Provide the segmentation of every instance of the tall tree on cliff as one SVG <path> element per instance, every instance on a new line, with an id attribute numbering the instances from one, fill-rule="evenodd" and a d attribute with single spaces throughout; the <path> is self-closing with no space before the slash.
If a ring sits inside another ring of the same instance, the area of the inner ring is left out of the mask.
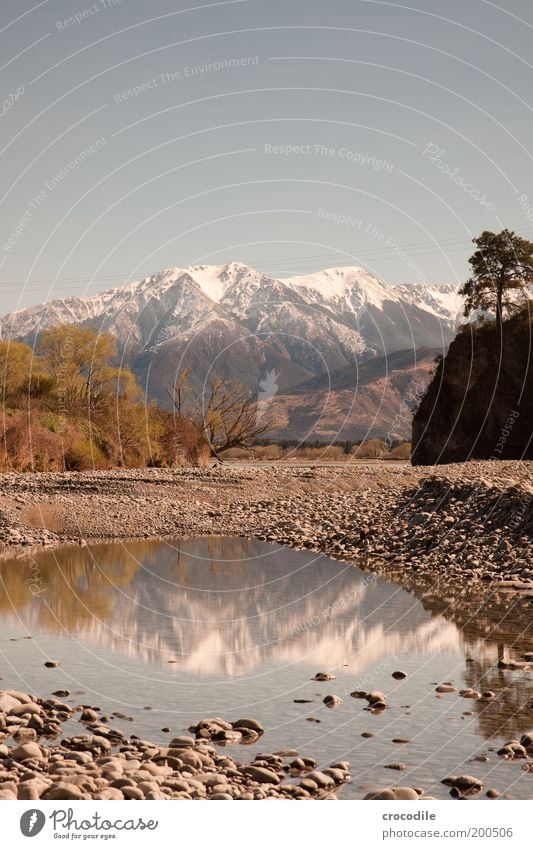
<path id="1" fill-rule="evenodd" d="M 512 296 L 519 290 L 523 292 L 533 284 L 533 243 L 519 237 L 512 231 L 505 229 L 499 234 L 486 231 L 472 241 L 477 249 L 469 260 L 473 273 L 458 292 L 465 297 L 464 315 L 468 316 L 477 309 L 495 314 L 497 325 L 500 331 L 505 311 L 510 312 L 521 305 L 521 299 Z"/>

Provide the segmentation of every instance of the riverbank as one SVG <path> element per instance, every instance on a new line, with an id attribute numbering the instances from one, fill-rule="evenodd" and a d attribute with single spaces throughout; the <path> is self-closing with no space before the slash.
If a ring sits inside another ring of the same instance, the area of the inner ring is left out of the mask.
<path id="1" fill-rule="evenodd" d="M 532 534 L 533 463 L 471 463 L 439 468 L 436 474 L 408 466 L 304 467 L 299 469 L 227 467 L 205 470 L 144 470 L 70 474 L 4 475 L 0 476 L 0 536 L 6 556 L 24 557 L 35 548 L 138 537 L 227 535 L 257 537 L 294 548 L 320 552 L 382 575 L 411 590 L 434 615 L 451 614 L 468 639 L 483 638 L 489 628 L 492 640 L 503 645 L 498 661 L 498 676 L 529 673 L 532 655 L 530 604 L 533 597 Z M 206 720 L 155 743 L 124 732 L 122 723 L 132 719 L 120 713 L 105 714 L 96 703 L 75 704 L 81 696 L 56 688 L 51 697 L 8 691 L 0 692 L 0 799 L 324 799 L 342 795 L 342 786 L 350 780 L 350 765 L 344 760 L 324 768 L 293 748 L 238 758 L 239 743 L 261 739 L 261 728 L 254 719 Z M 387 754 L 382 767 L 408 772 L 399 788 L 386 781 L 361 786 L 361 795 L 386 799 L 420 799 L 435 786 L 409 777 L 410 764 Z M 478 672 L 473 690 L 461 690 L 448 682 L 438 691 L 431 680 L 428 692 L 434 699 L 476 699 L 483 717 L 502 703 L 498 687 L 482 689 Z M 519 705 L 526 714 L 518 737 L 511 733 L 497 757 L 529 772 L 533 745 L 522 729 L 529 727 L 530 702 Z M 456 799 L 484 793 L 494 799 L 501 791 L 469 774 L 445 775 L 438 776 Z M 355 691 L 353 698 L 383 696 L 377 712 L 388 713 L 388 695 Z M 485 762 L 493 756 L 473 749 L 471 742 L 466 760 Z M 507 788 L 509 779 L 501 775 L 498 784 Z M 506 725 L 503 713 L 497 727 Z M 366 730 L 361 739 L 374 738 Z M 393 739 L 394 745 L 410 741 Z"/>
<path id="2" fill-rule="evenodd" d="M 120 716 L 103 717 L 99 706 L 83 705 L 72 706 L 61 699 L 69 695 L 67 690 L 47 698 L 11 691 L 0 691 L 0 796 L 0 800 L 129 800 L 208 799 L 212 800 L 313 799 L 334 798 L 337 790 L 351 778 L 349 762 L 341 761 L 322 771 L 317 769 L 315 761 L 292 750 L 258 754 L 250 764 L 230 755 L 221 746 L 259 738 L 264 731 L 255 719 L 243 718 L 232 723 L 216 718 L 203 720 L 190 730 L 194 735 L 173 736 L 164 747 L 126 734 L 119 729 L 109 727 L 108 722 L 118 720 Z M 77 719 L 83 727 L 78 734 L 63 737 L 59 743 L 53 739 L 64 733 L 64 725 Z M 413 799 L 419 795 L 411 790 Z"/>
<path id="3" fill-rule="evenodd" d="M 386 575 L 391 572 L 449 579 L 466 576 L 469 586 L 474 583 L 533 595 L 533 564 L 530 559 L 533 536 L 533 462 L 496 462 L 486 461 L 429 468 L 387 464 L 312 466 L 293 468 L 273 465 L 265 468 L 223 465 L 206 470 L 195 469 L 175 470 L 150 469 L 76 473 L 0 474 L 0 547 L 5 554 L 23 553 L 33 547 L 139 537 L 226 535 L 256 537 L 295 548 L 321 552 Z"/>

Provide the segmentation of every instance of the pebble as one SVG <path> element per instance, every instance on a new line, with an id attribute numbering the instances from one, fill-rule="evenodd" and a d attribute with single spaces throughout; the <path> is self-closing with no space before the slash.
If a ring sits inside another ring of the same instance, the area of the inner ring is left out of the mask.
<path id="1" fill-rule="evenodd" d="M 293 799 L 332 798 L 350 777 L 348 761 L 340 761 L 321 771 L 317 770 L 315 760 L 288 748 L 278 753 L 259 752 L 252 763 L 243 763 L 217 751 L 207 738 L 179 735 L 170 739 L 167 746 L 157 745 L 133 735 L 126 741 L 122 733 L 91 721 L 98 714 L 95 708 L 83 706 L 81 713 L 93 733 L 78 734 L 41 747 L 36 739 L 43 729 L 21 728 L 16 731 L 15 745 L 9 745 L 9 732 L 4 732 L 5 742 L 0 743 L 0 799 L 81 801 L 90 799 L 119 800 L 211 799 L 215 800 L 289 798 Z M 56 699 L 41 699 L 12 691 L 0 691 L 0 703 L 11 711 L 36 706 L 47 721 L 57 721 L 57 736 L 61 735 L 61 721 L 57 720 L 57 706 L 64 708 L 65 721 L 73 717 L 79 708 L 64 705 Z M 200 720 L 193 728 L 198 732 L 216 736 L 220 733 L 239 736 L 238 727 L 258 738 L 265 728 L 257 719 L 246 717 L 232 723 L 218 717 Z M 284 784 L 287 770 L 301 778 L 298 784 Z M 295 757 L 289 768 L 284 765 L 284 757 Z M 27 716 L 40 718 L 39 714 L 32 713 Z M 26 732 L 32 739 L 24 738 Z"/>
<path id="2" fill-rule="evenodd" d="M 0 474 L 0 488 L 5 500 L 0 517 L 0 546 L 56 545 L 66 541 L 90 543 L 94 538 L 129 538 L 137 536 L 232 534 L 266 539 L 300 549 L 305 548 L 350 561 L 362 557 L 371 558 L 374 572 L 398 562 L 403 574 L 432 575 L 456 585 L 458 576 L 482 591 L 501 585 L 503 592 L 519 592 L 533 588 L 528 549 L 531 542 L 531 525 L 514 521 L 531 495 L 531 463 L 518 461 L 473 461 L 439 466 L 433 470 L 391 465 L 320 467 L 298 467 L 272 466 L 261 468 L 234 467 L 166 469 L 122 469 L 25 475 L 7 472 Z M 41 501 L 68 508 L 64 529 L 58 533 L 21 524 L 18 498 L 31 507 Z M 216 494 L 217 508 L 205 509 Z"/>
<path id="3" fill-rule="evenodd" d="M 342 704 L 343 700 L 338 696 L 334 694 L 329 694 L 324 697 L 323 702 L 328 708 L 334 708 Z"/>
<path id="4" fill-rule="evenodd" d="M 373 691 L 366 694 L 364 698 L 367 700 L 371 709 L 378 711 L 385 709 L 387 706 L 387 698 L 385 694 L 379 691 Z"/>
<path id="5" fill-rule="evenodd" d="M 416 789 L 408 787 L 389 787 L 387 788 L 378 788 L 368 793 L 364 797 L 365 800 L 381 800 L 385 801 L 402 800 L 409 800 L 413 801 L 423 799 L 425 798 L 419 794 Z"/>

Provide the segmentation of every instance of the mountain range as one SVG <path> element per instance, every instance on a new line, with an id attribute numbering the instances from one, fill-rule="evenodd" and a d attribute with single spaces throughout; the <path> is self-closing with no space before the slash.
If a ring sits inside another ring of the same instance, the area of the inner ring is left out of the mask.
<path id="1" fill-rule="evenodd" d="M 303 393 L 319 395 L 333 375 L 344 375 L 352 391 L 357 387 L 356 371 L 363 363 L 378 357 L 378 371 L 388 375 L 391 354 L 400 351 L 415 351 L 420 348 L 443 351 L 454 336 L 462 311 L 462 301 L 454 284 L 390 285 L 361 267 L 332 268 L 305 276 L 277 278 L 261 273 L 239 262 L 218 266 L 204 265 L 167 269 L 139 281 L 90 296 L 57 299 L 9 314 L 0 319 L 0 338 L 34 342 L 41 330 L 62 323 L 92 326 L 115 334 L 123 358 L 133 369 L 149 398 L 168 404 L 167 388 L 185 367 L 191 368 L 193 390 L 199 393 L 211 377 L 219 376 L 245 385 L 261 396 L 261 387 L 270 380 L 274 394 L 286 397 Z"/>

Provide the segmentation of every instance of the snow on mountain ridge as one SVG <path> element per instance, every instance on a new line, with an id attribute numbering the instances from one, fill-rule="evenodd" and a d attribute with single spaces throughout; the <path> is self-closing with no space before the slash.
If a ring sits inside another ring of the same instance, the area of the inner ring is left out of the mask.
<path id="1" fill-rule="evenodd" d="M 438 344 L 440 322 L 444 325 L 446 334 L 454 333 L 462 307 L 462 301 L 453 285 L 389 284 L 363 268 L 356 266 L 331 268 L 308 275 L 283 278 L 266 275 L 242 263 L 232 262 L 222 265 L 196 265 L 185 268 L 173 267 L 120 287 L 108 289 L 91 296 L 51 300 L 41 305 L 17 311 L 0 319 L 0 338 L 30 339 L 45 328 L 62 323 L 91 323 L 114 333 L 122 347 L 134 345 L 138 349 L 157 347 L 161 343 L 196 331 L 205 332 L 212 322 L 223 322 L 228 329 L 247 328 L 250 333 L 275 334 L 277 346 L 284 349 L 291 335 L 295 346 L 305 339 L 319 352 L 336 350 L 333 364 L 350 354 L 382 350 L 397 350 L 410 345 L 409 314 L 425 322 L 417 344 Z M 378 321 L 389 340 L 382 343 L 373 330 Z"/>
<path id="2" fill-rule="evenodd" d="M 309 275 L 284 278 L 283 282 L 288 286 L 300 292 L 318 293 L 322 300 L 346 300 L 347 294 L 356 287 L 363 295 L 363 303 L 368 303 L 381 308 L 384 301 L 389 299 L 396 300 L 393 288 L 377 277 L 364 269 L 356 266 L 350 266 L 326 269 Z"/>

